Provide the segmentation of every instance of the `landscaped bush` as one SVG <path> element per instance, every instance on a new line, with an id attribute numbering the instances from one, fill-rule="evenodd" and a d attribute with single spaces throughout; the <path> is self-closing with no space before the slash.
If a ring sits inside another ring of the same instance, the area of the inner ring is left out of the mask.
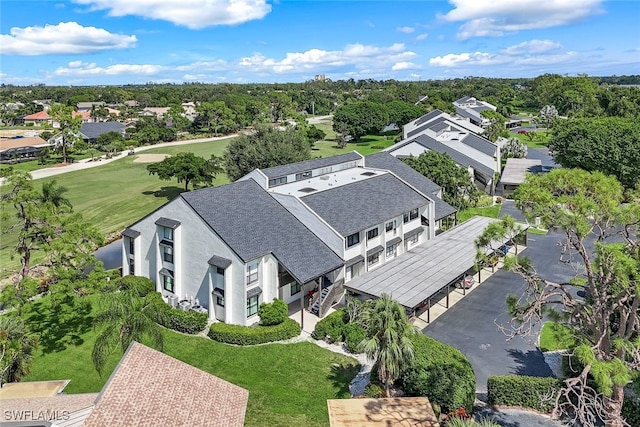
<path id="1" fill-rule="evenodd" d="M 629 399 L 630 398 L 625 398 L 622 409 L 622 415 L 626 422 L 631 426 L 640 426 L 640 403 L 635 402 Z"/>
<path id="2" fill-rule="evenodd" d="M 145 298 L 147 302 L 153 309 L 153 318 L 156 322 L 165 327 L 181 332 L 189 334 L 196 334 L 205 329 L 208 319 L 207 314 L 193 311 L 186 311 L 174 308 L 164 302 L 160 293 L 154 292 L 147 295 Z"/>
<path id="3" fill-rule="evenodd" d="M 140 297 L 144 297 L 149 294 L 155 291 L 155 282 L 148 278 L 140 276 L 128 275 L 118 279 L 118 288 L 121 290 L 136 289 Z"/>
<path id="4" fill-rule="evenodd" d="M 347 350 L 352 353 L 356 353 L 360 352 L 359 347 L 360 343 L 365 339 L 366 335 L 366 331 L 361 325 L 357 324 L 345 324 L 343 330 L 343 339 L 346 345 Z"/>
<path id="5" fill-rule="evenodd" d="M 286 303 L 282 300 L 276 298 L 272 303 L 262 303 L 258 310 L 258 315 L 260 318 L 260 324 L 264 326 L 278 325 L 283 322 L 287 319 L 288 311 L 288 307 Z"/>
<path id="6" fill-rule="evenodd" d="M 423 334 L 418 334 L 411 338 L 414 345 L 414 363 L 403 371 L 400 379 L 403 385 L 404 391 L 410 396 L 426 396 L 432 404 L 438 405 L 444 413 L 464 407 L 468 412 L 472 410 L 475 397 L 476 383 L 473 369 L 468 359 L 458 350 L 450 346 L 435 340 Z"/>
<path id="7" fill-rule="evenodd" d="M 507 375 L 503 376 L 493 376 L 489 377 L 487 382 L 488 396 L 488 403 L 491 405 L 498 405 L 515 406 L 529 408 L 544 412 L 548 412 L 553 408 L 554 402 L 552 396 L 562 385 L 562 380 L 551 377 L 538 377 L 514 375 Z"/>
<path id="8" fill-rule="evenodd" d="M 331 342 L 338 341 L 342 341 L 345 324 L 344 317 L 344 310 L 340 309 L 330 314 L 318 322 L 312 334 L 312 338 L 319 340 L 327 339 Z"/>
<path id="9" fill-rule="evenodd" d="M 286 318 L 285 321 L 277 325 L 269 326 L 258 325 L 256 326 L 245 326 L 220 323 L 213 323 L 210 327 L 208 335 L 212 340 L 229 344 L 244 345 L 253 345 L 289 339 L 300 335 L 300 327 L 298 323 L 290 318 Z"/>
<path id="10" fill-rule="evenodd" d="M 365 387 L 364 394 L 367 398 L 380 398 L 385 396 L 385 391 L 381 384 L 377 383 L 370 383 Z"/>

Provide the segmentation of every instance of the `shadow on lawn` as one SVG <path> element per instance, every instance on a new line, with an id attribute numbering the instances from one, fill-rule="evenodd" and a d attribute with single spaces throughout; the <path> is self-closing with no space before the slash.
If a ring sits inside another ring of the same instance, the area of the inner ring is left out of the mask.
<path id="1" fill-rule="evenodd" d="M 84 342 L 82 335 L 88 332 L 92 329 L 93 319 L 91 315 L 92 308 L 90 302 L 81 300 L 77 302 L 72 306 L 62 304 L 55 308 L 49 305 L 39 301 L 33 303 L 28 314 L 25 317 L 26 326 L 33 332 L 39 335 L 39 348 L 44 354 L 55 352 L 59 352 L 65 350 L 69 345 L 76 346 L 82 345 Z"/>
<path id="2" fill-rule="evenodd" d="M 145 191 L 141 193 L 144 195 L 152 195 L 158 198 L 165 198 L 170 201 L 182 192 L 184 191 L 182 187 L 170 186 L 161 187 L 161 189 L 156 191 Z"/>
<path id="3" fill-rule="evenodd" d="M 360 369 L 360 364 L 352 365 L 345 365 L 334 363 L 331 367 L 331 371 L 327 378 L 332 381 L 337 390 L 335 394 L 334 398 L 343 398 L 350 397 L 350 390 L 349 388 L 351 380 L 356 376 Z"/>

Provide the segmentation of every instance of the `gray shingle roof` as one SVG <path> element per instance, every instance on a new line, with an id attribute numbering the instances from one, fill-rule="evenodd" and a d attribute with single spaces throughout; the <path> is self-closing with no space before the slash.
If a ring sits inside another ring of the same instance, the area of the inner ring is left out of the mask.
<path id="1" fill-rule="evenodd" d="M 390 171 L 412 186 L 431 198 L 435 203 L 435 219 L 438 220 L 443 218 L 456 212 L 456 209 L 436 196 L 440 190 L 439 186 L 397 158 L 387 152 L 381 152 L 369 155 L 365 157 L 365 166 L 372 167 Z"/>
<path id="2" fill-rule="evenodd" d="M 415 121 L 415 125 L 419 125 L 423 123 L 427 122 L 431 120 L 444 112 L 440 111 L 442 110 L 436 109 L 422 116 Z"/>
<path id="3" fill-rule="evenodd" d="M 306 204 L 343 236 L 347 236 L 354 233 L 377 225 L 411 210 L 429 204 L 427 199 L 395 176 L 387 173 L 302 197 L 302 201 Z"/>
<path id="4" fill-rule="evenodd" d="M 473 133 L 468 133 L 466 137 L 462 139 L 462 143 L 471 147 L 485 154 L 490 156 L 494 156 L 497 150 L 497 146 L 490 141 Z"/>
<path id="5" fill-rule="evenodd" d="M 448 119 L 446 116 L 442 115 L 441 116 L 432 118 L 431 120 L 425 122 L 420 126 L 407 133 L 407 138 L 408 138 L 423 132 L 428 129 L 431 129 L 435 124 L 440 123 Z"/>
<path id="6" fill-rule="evenodd" d="M 125 129 L 124 125 L 118 122 L 113 121 L 111 122 L 85 123 L 80 127 L 80 133 L 88 139 L 95 139 L 101 135 L 110 132 L 115 132 L 122 133 Z"/>
<path id="7" fill-rule="evenodd" d="M 356 152 L 352 152 L 330 157 L 313 159 L 305 161 L 278 166 L 264 169 L 259 169 L 269 178 L 274 178 L 299 173 L 342 163 L 359 160 L 363 157 Z"/>
<path id="8" fill-rule="evenodd" d="M 428 149 L 447 154 L 457 163 L 467 167 L 471 166 L 475 170 L 481 173 L 490 179 L 493 179 L 494 171 L 480 162 L 461 153 L 453 148 L 434 139 L 426 135 L 421 135 L 412 140 Z"/>
<path id="9" fill-rule="evenodd" d="M 472 98 L 468 96 L 465 96 L 454 102 L 460 104 L 466 103 L 470 100 L 472 99 Z"/>
<path id="10" fill-rule="evenodd" d="M 182 194 L 181 196 L 195 211 L 240 258 L 247 262 L 269 253 L 273 254 L 282 264 L 299 282 L 304 283 L 343 265 L 343 260 L 327 246 L 268 193 L 253 180 L 245 180 L 217 187 L 211 187 Z"/>

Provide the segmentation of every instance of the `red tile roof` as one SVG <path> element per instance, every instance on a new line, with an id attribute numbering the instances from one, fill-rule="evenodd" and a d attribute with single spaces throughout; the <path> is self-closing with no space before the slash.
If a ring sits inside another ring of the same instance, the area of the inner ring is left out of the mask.
<path id="1" fill-rule="evenodd" d="M 138 343 L 133 342 L 127 351 L 100 394 L 93 410 L 85 422 L 85 427 L 98 426 L 216 426 L 220 427 L 243 426 L 248 396 L 248 391 L 171 357 Z"/>
<path id="2" fill-rule="evenodd" d="M 51 118 L 47 112 L 48 111 L 41 111 L 36 113 L 28 115 L 24 117 L 24 120 L 50 120 Z"/>

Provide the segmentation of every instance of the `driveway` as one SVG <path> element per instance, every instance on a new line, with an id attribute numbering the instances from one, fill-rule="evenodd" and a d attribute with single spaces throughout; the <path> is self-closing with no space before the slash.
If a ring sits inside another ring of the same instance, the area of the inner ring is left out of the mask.
<path id="1" fill-rule="evenodd" d="M 517 337 L 508 342 L 503 333 L 498 329 L 497 324 L 506 325 L 509 318 L 505 301 L 508 294 L 520 295 L 524 289 L 524 281 L 518 275 L 503 270 L 499 270 L 487 280 L 426 327 L 423 332 L 429 336 L 453 346 L 465 354 L 473 366 L 476 375 L 477 391 L 481 396 L 485 394 L 488 376 L 512 374 L 539 376 L 551 376 L 552 372 L 544 360 L 542 354 L 537 347 L 538 334 L 526 337 Z M 544 268 L 544 277 L 557 282 L 564 282 L 574 275 L 570 265 L 559 261 L 560 246 L 556 243 L 562 239 L 562 235 L 554 232 L 544 236 L 528 234 L 529 246 L 522 255 L 529 257 L 540 268 Z"/>

